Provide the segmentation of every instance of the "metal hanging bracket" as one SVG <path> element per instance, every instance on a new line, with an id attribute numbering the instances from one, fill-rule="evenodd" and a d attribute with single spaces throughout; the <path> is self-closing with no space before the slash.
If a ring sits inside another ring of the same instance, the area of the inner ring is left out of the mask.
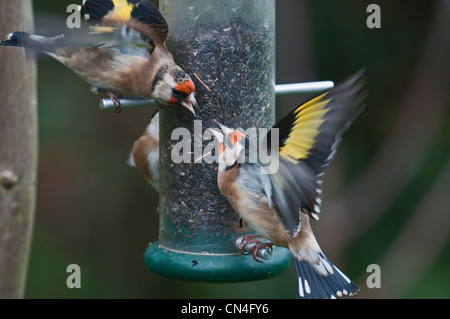
<path id="1" fill-rule="evenodd" d="M 334 87 L 334 81 L 316 81 L 314 82 L 308 82 L 285 84 L 279 84 L 275 86 L 275 92 L 277 96 L 293 95 L 300 94 L 318 93 L 332 88 Z M 121 98 L 120 100 L 122 108 L 150 107 L 159 105 L 155 100 L 142 97 L 131 97 L 127 98 Z M 114 103 L 109 98 L 105 98 L 100 100 L 100 110 L 111 110 L 115 108 Z"/>

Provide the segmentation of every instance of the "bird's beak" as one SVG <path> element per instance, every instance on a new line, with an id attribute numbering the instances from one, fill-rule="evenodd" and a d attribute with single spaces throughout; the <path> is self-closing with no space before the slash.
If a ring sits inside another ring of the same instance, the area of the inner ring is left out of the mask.
<path id="1" fill-rule="evenodd" d="M 187 98 L 182 101 L 181 100 L 181 105 L 188 109 L 196 118 L 197 116 L 195 112 L 194 107 L 198 109 L 198 105 L 196 100 L 194 96 L 194 92 L 192 92 Z"/>
<path id="2" fill-rule="evenodd" d="M 223 135 L 223 134 L 215 129 L 213 129 L 209 128 L 208 130 L 212 132 L 216 138 L 218 142 L 219 143 L 223 143 L 224 136 Z"/>
<path id="3" fill-rule="evenodd" d="M 219 127 L 224 135 L 226 136 L 232 132 L 232 130 L 224 125 L 215 120 L 214 120 L 215 122 Z"/>

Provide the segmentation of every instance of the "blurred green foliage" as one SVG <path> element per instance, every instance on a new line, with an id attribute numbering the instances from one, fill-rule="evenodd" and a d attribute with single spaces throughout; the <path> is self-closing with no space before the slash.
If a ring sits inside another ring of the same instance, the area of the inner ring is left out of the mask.
<path id="1" fill-rule="evenodd" d="M 423 54 L 435 15 L 438 1 L 409 2 L 405 1 L 377 1 L 381 8 L 382 29 L 367 29 L 366 24 L 368 1 L 321 0 L 317 1 L 277 0 L 277 83 L 323 80 L 339 81 L 361 68 L 366 68 L 370 93 L 365 111 L 345 136 L 335 162 L 331 165 L 325 181 L 324 212 L 320 222 L 314 224 L 318 240 L 327 256 L 362 287 L 359 297 L 378 298 L 450 298 L 450 241 L 448 223 L 439 241 L 427 238 L 427 230 L 420 228 L 416 235 L 419 242 L 423 231 L 424 245 L 434 242 L 433 246 L 417 247 L 417 256 L 406 256 L 391 267 L 389 252 L 409 251 L 416 248 L 397 242 L 415 216 L 422 214 L 421 205 L 428 196 L 448 201 L 442 194 L 449 191 L 449 183 L 439 182 L 443 176 L 449 177 L 450 133 L 449 82 L 440 84 L 447 86 L 445 105 L 434 122 L 430 120 L 423 131 L 430 134 L 428 142 L 412 140 L 412 144 L 418 146 L 399 164 L 402 154 L 393 155 L 393 160 L 409 174 L 391 198 L 381 196 L 372 200 L 383 205 L 371 211 L 372 216 L 365 216 L 365 203 L 344 202 L 348 213 L 341 217 L 338 204 L 344 199 L 357 201 L 361 192 L 368 198 L 390 183 L 384 184 L 385 179 L 392 180 L 392 170 L 378 167 L 378 183 L 371 188 L 358 189 L 360 179 L 377 164 L 370 165 L 396 132 L 406 140 L 412 134 L 395 129 L 407 109 L 413 79 L 420 76 L 419 61 L 426 66 L 429 58 Z M 264 281 L 238 284 L 210 284 L 188 283 L 159 277 L 150 272 L 143 263 L 143 253 L 148 243 L 158 239 L 158 195 L 134 169 L 127 167 L 126 160 L 134 141 L 143 131 L 154 109 L 132 109 L 123 111 L 120 115 L 98 109 L 99 97 L 90 93 L 89 86 L 62 65 L 48 58 L 40 58 L 38 66 L 40 156 L 36 219 L 26 297 L 31 298 L 295 298 L 296 284 L 292 268 L 276 278 Z M 44 23 L 58 17 L 64 19 L 66 6 L 74 1 L 40 1 L 34 2 L 38 30 L 52 29 Z M 66 267 L 73 263 L 81 265 L 82 289 L 67 289 L 66 284 Z M 366 285 L 366 266 L 373 263 L 381 264 L 381 289 L 368 289 Z M 277 105 L 278 117 L 283 115 L 307 97 L 278 98 Z M 412 130 L 426 118 L 430 105 L 425 104 L 408 119 Z M 450 207 L 433 202 L 438 209 L 433 211 L 432 218 L 446 223 Z M 388 281 L 405 277 L 408 283 Z M 398 150 L 404 145 L 397 139 Z M 372 222 L 363 221 L 367 217 L 373 218 Z"/>

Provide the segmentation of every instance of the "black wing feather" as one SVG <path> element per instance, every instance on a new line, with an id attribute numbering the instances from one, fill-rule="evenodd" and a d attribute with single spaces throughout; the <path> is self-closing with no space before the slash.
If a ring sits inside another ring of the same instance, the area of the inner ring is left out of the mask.
<path id="1" fill-rule="evenodd" d="M 91 22 L 97 23 L 101 21 L 104 16 L 108 14 L 108 12 L 109 12 L 114 9 L 114 3 L 110 0 L 86 0 L 82 6 L 81 11 L 81 13 L 84 17 L 86 14 L 89 18 L 87 19 Z"/>
<path id="2" fill-rule="evenodd" d="M 149 1 L 145 0 L 125 0 L 130 6 L 130 20 L 135 20 L 150 28 L 146 29 L 139 26 L 138 31 L 148 38 L 155 40 L 152 36 L 152 33 L 158 36 L 163 44 L 166 39 L 168 34 L 168 26 L 166 21 L 156 6 Z M 126 24 L 130 21 L 124 21 L 124 16 L 118 13 L 122 10 L 113 11 L 115 10 L 114 2 L 111 0 L 86 0 L 81 9 L 81 13 L 87 18 L 89 22 L 96 24 L 104 24 L 109 25 L 118 23 L 119 24 Z M 135 29 L 136 25 L 130 24 L 131 27 Z"/>
<path id="3" fill-rule="evenodd" d="M 140 0 L 142 1 L 135 1 L 139 4 L 132 10 L 131 16 L 141 22 L 158 29 L 158 31 L 165 34 L 163 42 L 167 36 L 168 32 L 168 26 L 166 21 L 159 10 L 150 2 Z"/>
<path id="4" fill-rule="evenodd" d="M 342 134 L 349 126 L 359 113 L 358 109 L 366 96 L 364 72 L 360 71 L 328 92 L 308 101 L 291 112 L 273 127 L 279 129 L 280 153 L 279 168 L 277 172 L 270 175 L 273 195 L 272 201 L 284 225 L 294 237 L 298 232 L 300 224 L 300 210 L 317 219 L 320 212 L 320 205 L 319 194 L 321 176 L 334 154 Z M 308 131 L 303 129 L 308 126 L 311 120 L 321 124 L 314 128 L 315 134 L 311 140 L 311 144 L 297 152 L 295 147 L 303 147 L 295 141 L 289 140 L 295 129 L 297 134 Z M 286 146 L 290 147 L 287 151 L 290 158 L 280 152 Z M 266 139 L 266 144 L 271 141 L 270 131 Z M 293 158 L 291 154 L 295 155 L 302 154 L 300 158 Z M 308 108 L 314 111 L 308 112 Z"/>
<path id="5" fill-rule="evenodd" d="M 333 157 L 342 135 L 361 112 L 363 101 L 367 94 L 365 87 L 364 72 L 362 71 L 357 73 L 329 92 L 326 97 L 331 99 L 325 108 L 330 109 L 325 116 L 325 120 L 319 128 L 320 132 L 315 143 L 311 149 L 308 156 L 304 161 L 318 174 L 322 173 Z"/>

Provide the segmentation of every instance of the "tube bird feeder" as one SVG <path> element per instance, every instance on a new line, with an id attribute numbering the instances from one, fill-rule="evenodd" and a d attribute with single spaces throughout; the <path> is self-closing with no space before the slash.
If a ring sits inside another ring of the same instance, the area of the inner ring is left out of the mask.
<path id="1" fill-rule="evenodd" d="M 192 78 L 196 87 L 196 98 L 198 102 L 197 118 L 183 108 L 160 108 L 160 196 L 159 203 L 160 225 L 159 240 L 148 247 L 144 256 L 147 266 L 154 272 L 163 276 L 192 281 L 215 282 L 234 282 L 254 280 L 272 277 L 287 269 L 291 261 L 290 253 L 286 248 L 275 247 L 271 258 L 260 263 L 254 261 L 251 255 L 243 255 L 234 245 L 240 237 L 253 232 L 239 217 L 220 193 L 217 184 L 217 164 L 211 161 L 210 146 L 214 139 L 206 133 L 208 128 L 217 128 L 216 120 L 232 128 L 270 128 L 275 122 L 275 0 L 160 0 L 160 10 L 167 20 L 170 30 L 166 44 L 177 62 Z"/>

